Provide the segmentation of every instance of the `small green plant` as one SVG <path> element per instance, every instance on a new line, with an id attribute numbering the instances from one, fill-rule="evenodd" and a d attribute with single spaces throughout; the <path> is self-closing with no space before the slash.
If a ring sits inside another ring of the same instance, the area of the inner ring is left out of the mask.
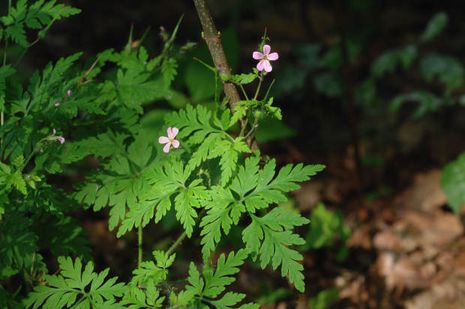
<path id="1" fill-rule="evenodd" d="M 338 212 L 327 210 L 323 203 L 319 203 L 312 211 L 310 218 L 310 229 L 305 238 L 306 242 L 304 248 L 309 249 L 320 249 L 324 248 L 333 249 L 337 249 L 336 257 L 341 260 L 343 260 L 347 257 L 348 249 L 345 245 L 346 240 L 350 237 L 350 229 L 344 224 L 342 215 Z"/>
<path id="2" fill-rule="evenodd" d="M 246 74 L 224 74 L 211 67 L 216 80 L 241 88 L 244 98 L 231 104 L 231 97 L 223 97 L 216 82 L 214 100 L 205 105 L 188 105 L 179 110 L 169 111 L 157 108 L 156 102 L 173 100 L 173 81 L 177 76 L 178 60 L 186 49 L 174 43 L 179 23 L 170 35 L 163 34 L 164 46 L 160 54 L 151 57 L 144 47 L 130 41 L 122 51 L 106 50 L 96 56 L 89 64 L 82 65 L 80 53 L 64 57 L 33 74 L 25 88 L 15 81 L 16 70 L 7 49 L 16 43 L 24 52 L 35 43 L 30 44 L 25 31 L 36 30 L 40 40 L 56 20 L 78 13 L 77 9 L 45 0 L 32 1 L 20 0 L 10 4 L 7 14 L 1 18 L 0 38 L 6 50 L 0 73 L 0 283 L 0 307 L 23 306 L 34 308 L 141 308 L 176 307 L 259 308 L 255 303 L 242 303 L 246 295 L 226 290 L 246 260 L 258 261 L 261 268 L 270 267 L 277 270 L 300 292 L 305 290 L 302 256 L 296 249 L 306 241 L 294 231 L 295 227 L 306 225 L 310 221 L 295 212 L 276 205 L 287 200 L 286 194 L 324 169 L 322 165 L 290 164 L 278 169 L 274 160 L 264 158 L 254 145 L 254 135 L 264 116 L 281 118 L 281 110 L 273 104 L 273 98 L 261 89 L 272 69 L 270 61 L 278 60 L 278 53 L 272 53 L 265 37 L 260 47 L 263 52 L 253 52 L 253 58 L 259 61 L 257 68 Z M 125 283 L 109 275 L 110 270 L 95 271 L 84 232 L 72 214 L 83 208 L 97 211 L 108 209 L 108 225 L 120 238 L 131 232 L 138 233 L 137 262 L 130 281 Z M 143 250 L 144 229 L 150 222 L 161 223 L 168 218 L 171 213 L 182 231 L 171 247 L 155 251 L 149 258 Z M 186 237 L 191 244 L 200 239 L 198 260 L 192 258 L 185 284 L 171 284 L 169 269 L 176 264 L 176 248 Z M 97 158 L 99 167 L 82 169 L 84 180 L 65 190 L 49 179 L 49 175 L 63 175 L 73 168 L 85 166 L 84 158 Z M 221 241 L 227 237 L 232 228 L 240 229 L 242 245 L 216 257 Z M 50 276 L 42 255 L 45 250 L 58 258 L 58 272 Z M 256 90 L 250 97 L 242 85 L 258 82 Z M 164 122 L 150 122 L 156 118 L 163 118 Z"/>

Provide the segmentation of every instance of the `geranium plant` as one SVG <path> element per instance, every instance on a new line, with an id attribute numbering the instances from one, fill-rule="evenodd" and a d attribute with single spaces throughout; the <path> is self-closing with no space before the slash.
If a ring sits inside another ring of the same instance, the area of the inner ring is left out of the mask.
<path id="1" fill-rule="evenodd" d="M 215 65 L 214 72 L 224 83 L 225 96 L 207 105 L 189 106 L 165 115 L 165 125 L 154 128 L 145 124 L 146 115 L 157 110 L 156 102 L 169 100 L 180 57 L 184 49 L 173 44 L 179 23 L 170 36 L 163 35 L 164 45 L 161 53 L 153 57 L 140 45 L 129 42 L 123 51 L 105 50 L 84 66 L 79 53 L 62 58 L 34 74 L 24 89 L 16 82 L 12 56 L 5 54 L 0 73 L 0 236 L 0 307 L 24 306 L 34 308 L 136 308 L 176 307 L 259 308 L 255 303 L 243 303 L 245 294 L 226 290 L 245 261 L 256 261 L 261 268 L 270 267 L 277 270 L 300 292 L 305 290 L 302 256 L 295 248 L 305 242 L 293 229 L 310 222 L 296 211 L 279 206 L 287 200 L 286 193 L 298 189 L 300 184 L 324 169 L 322 165 L 290 164 L 278 169 L 275 160 L 264 158 L 254 141 L 254 133 L 264 115 L 281 118 L 281 110 L 274 105 L 268 91 L 260 91 L 272 70 L 270 61 L 278 60 L 278 53 L 272 53 L 266 37 L 260 42 L 262 52 L 253 52 L 253 58 L 260 61 L 257 68 L 246 74 L 232 74 L 221 52 L 221 45 L 211 49 Z M 82 208 L 98 211 L 108 208 L 108 226 L 120 238 L 131 232 L 138 233 L 137 262 L 130 281 L 123 282 L 109 275 L 109 268 L 99 272 L 94 269 L 84 231 L 72 214 Z M 79 13 L 79 10 L 48 0 L 29 1 L 20 0 L 9 4 L 8 12 L 1 19 L 0 38 L 6 47 L 16 44 L 25 52 L 34 44 L 27 35 L 42 39 L 54 21 Z M 143 251 L 144 229 L 149 223 L 167 220 L 172 213 L 182 231 L 170 246 L 149 254 Z M 63 174 L 82 163 L 88 157 L 96 158 L 100 164 L 85 174 L 82 180 L 70 189 L 51 181 L 49 176 Z M 176 251 L 183 241 L 188 242 L 194 253 L 186 275 L 183 284 L 172 284 L 170 269 L 176 262 Z M 219 244 L 235 227 L 240 230 L 242 245 L 217 255 Z M 204 24 L 209 15 L 203 1 L 194 1 L 204 28 L 204 36 L 210 48 L 212 24 Z M 45 251 L 56 257 L 59 270 L 50 275 L 43 257 Z M 256 91 L 249 96 L 243 86 L 257 81 Z M 196 247 L 202 262 L 194 258 Z M 117 74 L 107 75 L 106 70 L 113 70 Z M 237 88 L 242 89 L 243 99 L 239 96 Z"/>

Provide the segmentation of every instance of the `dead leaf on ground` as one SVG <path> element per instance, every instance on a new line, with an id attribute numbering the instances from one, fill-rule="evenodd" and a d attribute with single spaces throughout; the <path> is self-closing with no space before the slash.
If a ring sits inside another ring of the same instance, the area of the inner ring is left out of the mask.
<path id="1" fill-rule="evenodd" d="M 399 205 L 403 208 L 416 209 L 429 212 L 439 208 L 446 204 L 447 200 L 440 186 L 441 170 L 435 169 L 425 173 L 419 174 L 414 177 L 413 185 L 405 191 L 395 200 L 395 204 Z"/>

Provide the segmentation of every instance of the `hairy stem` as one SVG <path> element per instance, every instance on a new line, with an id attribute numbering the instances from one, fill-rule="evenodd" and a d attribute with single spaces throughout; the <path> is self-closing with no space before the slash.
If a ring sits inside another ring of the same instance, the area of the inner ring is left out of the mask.
<path id="1" fill-rule="evenodd" d="M 193 0 L 203 29 L 203 36 L 213 60 L 214 64 L 220 75 L 223 74 L 228 76 L 231 75 L 231 69 L 226 58 L 223 47 L 221 43 L 220 35 L 216 28 L 211 15 L 207 7 L 205 0 Z M 230 109 L 234 110 L 235 104 L 241 99 L 237 90 L 234 84 L 223 81 L 225 93 L 229 100 Z"/>
<path id="2" fill-rule="evenodd" d="M 138 264 L 137 264 L 139 269 L 140 268 L 142 261 L 143 249 L 142 251 L 143 233 L 142 228 L 140 225 L 138 228 Z"/>
<path id="3" fill-rule="evenodd" d="M 186 232 L 183 232 L 169 248 L 166 252 L 167 257 L 168 256 L 173 253 L 173 252 L 182 242 L 186 237 L 187 236 Z"/>

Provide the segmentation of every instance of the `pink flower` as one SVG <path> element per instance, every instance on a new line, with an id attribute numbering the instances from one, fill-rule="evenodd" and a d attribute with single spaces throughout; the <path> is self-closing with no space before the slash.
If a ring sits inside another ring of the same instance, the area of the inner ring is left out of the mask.
<path id="1" fill-rule="evenodd" d="M 56 136 L 56 132 L 57 133 L 55 128 L 53 128 L 52 131 L 52 135 L 51 140 L 55 140 L 59 142 L 60 144 L 64 144 L 65 142 L 65 138 L 62 136 Z"/>
<path id="2" fill-rule="evenodd" d="M 180 142 L 177 140 L 175 138 L 179 131 L 179 129 L 175 127 L 169 127 L 167 130 L 167 136 L 160 136 L 159 139 L 159 143 L 162 144 L 166 144 L 163 148 L 163 152 L 168 153 L 169 153 L 171 145 L 175 148 L 177 148 L 180 146 Z"/>
<path id="3" fill-rule="evenodd" d="M 69 97 L 71 97 L 73 94 L 72 90 L 70 89 L 69 88 L 66 92 L 66 96 Z"/>
<path id="4" fill-rule="evenodd" d="M 264 45 L 263 48 L 263 53 L 256 51 L 253 52 L 253 59 L 258 60 L 260 60 L 259 61 L 256 67 L 260 72 L 264 70 L 267 72 L 271 72 L 272 70 L 272 65 L 271 67 L 270 61 L 275 61 L 279 59 L 279 56 L 277 52 L 270 53 L 271 49 L 270 45 Z"/>
<path id="5" fill-rule="evenodd" d="M 65 138 L 63 136 L 59 136 L 58 135 L 57 140 L 60 144 L 64 144 L 65 142 Z"/>

